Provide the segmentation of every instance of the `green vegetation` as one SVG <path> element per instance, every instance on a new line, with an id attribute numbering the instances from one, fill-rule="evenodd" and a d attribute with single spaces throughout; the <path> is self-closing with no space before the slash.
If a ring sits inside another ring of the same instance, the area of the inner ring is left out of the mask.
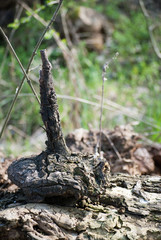
<path id="1" fill-rule="evenodd" d="M 125 0 L 109 1 L 107 5 L 96 4 L 96 1 L 85 1 L 80 1 L 76 4 L 71 0 L 64 3 L 63 9 L 68 10 L 73 6 L 83 5 L 92 7 L 98 11 L 106 15 L 113 28 L 111 39 L 111 43 L 100 53 L 87 50 L 84 42 L 80 42 L 76 48 L 81 69 L 81 73 L 85 79 L 80 79 L 80 73 L 76 73 L 72 81 L 70 77 L 69 71 L 60 49 L 56 44 L 52 37 L 53 31 L 48 31 L 40 49 L 53 47 L 49 58 L 53 65 L 53 74 L 55 81 L 55 86 L 57 94 L 78 97 L 92 102 L 98 104 L 101 94 L 102 82 L 101 77 L 103 64 L 114 56 L 116 52 L 119 52 L 119 57 L 111 64 L 107 74 L 108 81 L 105 82 L 105 96 L 104 103 L 110 110 L 104 109 L 103 116 L 103 128 L 111 128 L 117 125 L 130 123 L 134 125 L 137 132 L 144 133 L 151 139 L 155 141 L 161 142 L 160 131 L 161 125 L 160 121 L 161 117 L 160 80 L 160 62 L 154 52 L 151 43 L 145 20 L 140 8 L 130 8 L 129 4 Z M 7 141 L 6 148 L 9 154 L 11 151 L 8 142 L 19 141 L 24 145 L 23 151 L 31 147 L 29 143 L 29 138 L 42 124 L 39 112 L 39 106 L 33 95 L 31 90 L 26 81 L 24 85 L 15 107 L 8 125 L 14 126 L 27 137 L 22 138 L 18 131 L 7 129 L 3 137 Z M 16 29 L 12 42 L 16 52 L 25 68 L 42 31 L 45 27 L 38 21 L 28 11 L 23 13 L 23 17 L 9 26 Z M 98 107 L 89 104 L 62 98 L 58 98 L 62 121 L 63 130 L 67 133 L 77 127 L 88 128 L 89 125 L 95 128 L 99 128 L 99 119 L 100 111 Z M 1 67 L 0 92 L 0 122 L 2 126 L 17 87 L 23 76 L 22 72 L 12 54 L 9 54 L 6 59 L 3 70 Z M 35 89 L 39 93 L 39 84 L 38 84 L 40 64 L 40 55 L 35 56 L 32 66 L 33 70 L 29 74 Z M 53 13 L 53 6 L 38 6 L 33 10 L 46 21 L 50 20 Z M 4 62 L 4 57 L 6 46 L 5 42 L 0 44 L 0 62 Z M 117 106 L 109 106 L 108 99 L 119 105 Z M 67 44 L 66 40 L 62 39 L 63 44 Z M 127 107 L 126 111 L 120 107 Z"/>

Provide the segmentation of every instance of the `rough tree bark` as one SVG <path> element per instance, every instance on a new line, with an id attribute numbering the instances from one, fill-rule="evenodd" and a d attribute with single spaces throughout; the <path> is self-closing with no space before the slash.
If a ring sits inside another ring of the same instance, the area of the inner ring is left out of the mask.
<path id="1" fill-rule="evenodd" d="M 53 84 L 53 81 L 51 73 L 51 69 L 52 67 L 46 56 L 46 51 L 41 51 L 42 65 L 42 71 L 40 71 L 40 81 L 39 79 L 40 85 L 41 106 L 41 113 L 42 119 L 46 128 L 47 137 L 48 139 L 47 146 L 47 150 L 56 154 L 60 154 L 65 156 L 69 156 L 69 151 L 66 145 L 63 135 L 60 123 L 60 120 L 58 108 L 57 99 Z"/>
<path id="2" fill-rule="evenodd" d="M 47 58 L 45 50 L 41 51 L 42 65 L 42 70 L 40 74 L 41 114 L 45 126 L 48 139 L 47 143 L 47 149 L 39 155 L 21 159 L 13 162 L 8 169 L 8 175 L 12 182 L 19 186 L 21 190 L 11 194 L 11 199 L 9 203 L 1 204 L 5 209 L 0 211 L 0 239 L 12 240 L 35 239 L 53 240 L 60 239 L 78 240 L 89 239 L 93 240 L 120 239 L 161 239 L 161 177 L 157 176 L 137 176 L 133 177 L 125 174 L 119 174 L 111 175 L 109 165 L 106 160 L 92 154 L 78 153 L 71 153 L 67 147 L 62 133 L 57 102 L 51 74 L 51 65 Z"/>

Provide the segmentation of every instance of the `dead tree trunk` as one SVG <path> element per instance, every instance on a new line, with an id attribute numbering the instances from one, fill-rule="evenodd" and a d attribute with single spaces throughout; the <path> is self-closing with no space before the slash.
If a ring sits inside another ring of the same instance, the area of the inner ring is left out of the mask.
<path id="1" fill-rule="evenodd" d="M 11 194 L 9 202 L 2 198 L 1 203 L 1 207 L 7 208 L 0 211 L 0 239 L 11 240 L 22 240 L 26 239 L 39 240 L 56 240 L 61 239 L 72 240 L 78 240 L 89 239 L 93 240 L 122 239 L 161 239 L 161 177 L 157 176 L 151 176 L 133 177 L 121 174 L 111 176 L 108 161 L 92 154 L 78 153 L 71 153 L 67 147 L 61 129 L 57 102 L 51 74 L 51 65 L 48 60 L 45 51 L 41 51 L 42 65 L 42 70 L 40 74 L 41 114 L 45 126 L 48 139 L 47 145 L 47 149 L 39 155 L 21 159 L 13 162 L 8 169 L 8 175 L 12 182 L 19 186 L 21 190 Z"/>
<path id="2" fill-rule="evenodd" d="M 39 79 L 40 85 L 41 106 L 41 113 L 42 119 L 46 128 L 46 131 L 48 140 L 47 144 L 47 148 L 50 152 L 65 155 L 69 155 L 69 151 L 67 148 L 63 135 L 60 123 L 60 118 L 58 108 L 57 99 L 53 84 L 53 79 L 51 73 L 51 69 L 52 67 L 46 56 L 46 51 L 42 50 L 41 52 L 40 50 L 42 62 L 42 69 L 40 72 L 40 81 Z"/>

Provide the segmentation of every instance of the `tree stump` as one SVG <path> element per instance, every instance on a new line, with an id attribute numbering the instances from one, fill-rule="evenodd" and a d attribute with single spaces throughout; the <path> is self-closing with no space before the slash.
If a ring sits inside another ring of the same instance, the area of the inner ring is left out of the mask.
<path id="1" fill-rule="evenodd" d="M 17 192 L 11 193 L 9 202 L 3 203 L 4 199 L 1 200 L 0 224 L 0 239 L 11 240 L 22 240 L 26 239 L 39 240 L 56 240 L 60 239 L 73 240 L 78 240 L 89 239 L 93 240 L 122 239 L 161 239 L 161 176 L 132 176 L 124 174 L 111 174 L 109 165 L 107 160 L 95 154 L 77 153 L 70 152 L 64 139 L 61 127 L 57 102 L 51 71 L 51 65 L 47 58 L 45 49 L 41 51 L 42 65 L 40 76 L 41 114 L 47 135 L 46 149 L 38 155 L 20 159 L 13 162 L 8 169 L 8 175 L 10 180 L 20 188 Z"/>

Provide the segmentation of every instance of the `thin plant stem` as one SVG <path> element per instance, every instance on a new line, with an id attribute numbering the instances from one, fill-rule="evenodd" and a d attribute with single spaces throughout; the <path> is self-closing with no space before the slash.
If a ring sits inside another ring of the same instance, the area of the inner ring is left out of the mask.
<path id="1" fill-rule="evenodd" d="M 60 0 L 58 5 L 49 23 L 44 30 L 39 39 L 34 49 L 30 59 L 26 70 L 26 73 L 27 75 L 30 68 L 30 66 L 33 60 L 35 55 L 43 40 L 44 36 L 48 30 L 55 20 L 62 4 L 63 0 Z M 0 134 L 0 139 L 2 136 L 4 131 L 9 120 L 14 106 L 19 94 L 21 90 L 26 77 L 25 74 L 17 90 L 16 91 L 15 97 L 14 98 L 12 102 L 9 110 L 5 119 L 5 121 L 2 127 Z"/>
<path id="2" fill-rule="evenodd" d="M 113 58 L 109 61 L 106 62 L 103 67 L 102 72 L 102 85 L 101 100 L 100 115 L 100 119 L 99 134 L 98 151 L 98 152 L 101 156 L 102 135 L 102 123 L 103 109 L 104 93 L 104 86 L 106 79 L 107 81 L 106 74 L 106 70 L 109 69 L 109 66 L 111 62 L 117 58 L 118 54 L 118 51 Z M 119 159 L 121 160 L 121 157 L 118 151 L 111 140 L 109 136 L 107 136 L 107 138 L 111 146 Z"/>
<path id="3" fill-rule="evenodd" d="M 9 40 L 2 28 L 0 26 L 0 30 L 9 46 L 19 65 L 23 72 L 25 77 L 26 78 L 28 83 L 32 90 L 32 91 L 36 98 L 39 104 L 40 104 L 40 101 L 34 88 L 24 68 L 16 53 Z"/>
<path id="4" fill-rule="evenodd" d="M 75 79 L 79 79 L 79 83 L 81 78 L 81 87 L 85 88 L 84 81 L 84 76 L 83 76 L 81 67 L 79 63 L 77 53 L 75 48 L 73 48 L 72 44 L 70 47 L 71 49 L 61 41 L 61 40 L 57 33 L 56 35 L 55 29 L 53 33 L 53 38 L 54 38 L 57 44 L 61 50 L 67 65 L 69 71 L 69 75 L 70 79 L 74 82 L 75 77 L 74 77 L 77 73 L 80 76 Z M 36 13 L 28 6 L 23 2 L 19 2 L 23 8 L 30 12 L 33 17 L 43 25 L 46 26 L 48 25 L 48 23 Z M 72 74 L 75 73 L 74 75 Z M 69 60 L 70 58 L 70 62 Z M 78 93 L 77 95 L 79 95 Z"/>
<path id="5" fill-rule="evenodd" d="M 120 154 L 112 141 L 109 135 L 108 134 L 106 135 L 105 136 L 113 149 L 115 153 L 118 158 L 118 159 L 122 161 L 121 155 Z"/>
<path id="6" fill-rule="evenodd" d="M 161 128 L 155 124 L 152 123 L 148 121 L 141 118 L 137 117 L 136 116 L 129 113 L 128 113 L 127 109 L 123 109 L 125 108 L 120 105 L 116 106 L 115 106 L 106 100 L 103 105 L 103 109 L 111 111 L 116 113 L 120 113 L 129 118 L 131 118 L 139 122 L 141 122 L 145 124 L 151 126 L 149 127 L 153 127 L 159 131 L 161 131 Z M 75 101 L 86 104 L 100 108 L 101 107 L 99 103 L 86 99 L 81 98 L 73 96 L 65 95 L 63 95 L 57 94 L 57 97 L 61 99 L 65 99 L 73 101 Z M 24 94 L 19 94 L 19 97 L 33 97 L 35 96 L 31 93 L 22 93 Z M 12 94 L 8 96 L 7 96 L 8 98 L 12 98 L 15 96 Z M 2 99 L 7 98 L 4 96 L 0 96 L 0 100 L 4 100 Z M 99 97 L 98 99 L 100 99 Z"/>
<path id="7" fill-rule="evenodd" d="M 99 131 L 99 141 L 98 148 L 99 146 L 98 150 L 99 154 L 101 153 L 101 149 L 102 141 L 101 142 L 102 134 L 102 121 L 103 109 L 104 93 L 104 88 L 105 78 L 106 68 L 107 70 L 106 63 L 103 67 L 102 76 L 102 87 L 101 98 L 101 102 L 100 115 L 100 119 L 99 124 L 100 122 Z"/>
<path id="8" fill-rule="evenodd" d="M 32 90 L 39 104 L 40 104 L 40 101 L 31 83 L 31 82 L 28 77 L 25 70 L 22 65 L 19 59 L 10 42 L 6 35 L 1 27 L 0 26 L 0 30 L 9 46 L 16 59 L 24 74 L 24 79 L 26 78 L 28 83 Z M 11 104 L 8 112 L 6 116 L 6 118 L 1 130 L 0 134 L 0 138 L 1 138 L 8 122 L 11 115 L 11 113 L 16 101 L 22 87 L 23 83 L 22 81 L 21 84 L 20 84 L 18 89 L 16 89 L 16 93 L 14 98 Z"/>
<path id="9" fill-rule="evenodd" d="M 28 64 L 26 72 L 28 72 L 29 69 L 35 55 L 36 55 L 37 51 L 41 44 L 43 40 L 46 33 L 55 20 L 59 11 L 60 8 L 62 4 L 63 0 L 60 0 L 58 5 L 50 21 L 44 30 L 37 43 L 34 49 L 31 57 Z"/>
<path id="10" fill-rule="evenodd" d="M 149 19 L 150 17 L 146 8 L 143 1 L 141 0 L 139 0 L 139 3 L 142 11 L 145 17 Z"/>

